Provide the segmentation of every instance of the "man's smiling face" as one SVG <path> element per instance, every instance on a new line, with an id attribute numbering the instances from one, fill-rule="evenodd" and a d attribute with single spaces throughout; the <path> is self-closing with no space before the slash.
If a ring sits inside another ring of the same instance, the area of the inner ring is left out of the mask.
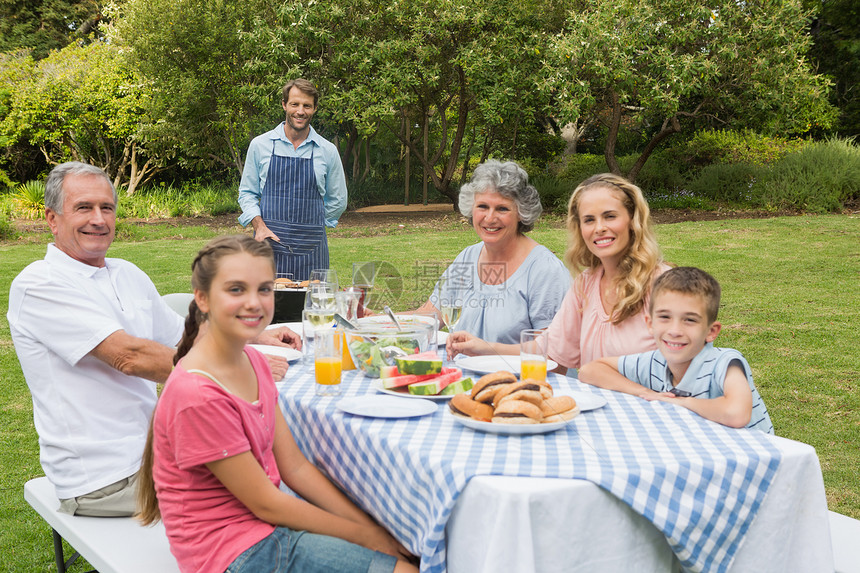
<path id="1" fill-rule="evenodd" d="M 114 238 L 115 232 L 116 204 L 110 183 L 105 178 L 95 175 L 67 175 L 63 182 L 63 203 L 62 214 L 46 207 L 46 220 L 54 236 L 55 246 L 71 257 L 86 264 L 99 267 L 104 266 L 105 255 Z"/>

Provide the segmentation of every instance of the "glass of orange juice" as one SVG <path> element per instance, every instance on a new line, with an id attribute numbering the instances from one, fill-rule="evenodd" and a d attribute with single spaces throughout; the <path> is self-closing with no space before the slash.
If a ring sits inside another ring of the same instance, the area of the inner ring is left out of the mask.
<path id="1" fill-rule="evenodd" d="M 543 330 L 528 329 L 521 331 L 520 337 L 521 380 L 529 379 L 538 380 L 546 380 L 547 370 L 547 337 Z"/>
<path id="2" fill-rule="evenodd" d="M 343 364 L 342 344 L 344 339 L 342 330 L 330 327 L 325 327 L 314 330 L 314 364 L 316 387 L 316 396 L 335 396 L 340 395 L 341 390 L 340 386 L 341 382 Z"/>

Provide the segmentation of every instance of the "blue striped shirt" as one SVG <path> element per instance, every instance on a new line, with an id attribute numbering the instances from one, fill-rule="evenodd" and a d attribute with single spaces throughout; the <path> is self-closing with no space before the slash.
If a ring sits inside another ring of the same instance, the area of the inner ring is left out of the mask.
<path id="1" fill-rule="evenodd" d="M 752 393 L 753 405 L 750 421 L 746 427 L 773 434 L 774 428 L 762 399 L 754 384 L 751 370 L 747 361 L 736 349 L 716 348 L 709 342 L 692 361 L 682 379 L 676 388 L 690 392 L 694 398 L 716 398 L 724 395 L 724 383 L 728 367 L 736 361 L 743 369 Z M 672 375 L 665 359 L 658 350 L 618 357 L 618 369 L 621 374 L 632 381 L 658 392 L 669 392 L 673 386 Z"/>

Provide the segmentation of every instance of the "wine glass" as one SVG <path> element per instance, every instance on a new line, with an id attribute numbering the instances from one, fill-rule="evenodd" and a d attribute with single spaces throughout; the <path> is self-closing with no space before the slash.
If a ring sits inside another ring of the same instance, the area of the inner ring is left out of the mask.
<path id="1" fill-rule="evenodd" d="M 337 274 L 335 269 L 313 269 L 310 274 L 309 281 L 310 284 L 321 283 L 328 283 L 333 285 L 335 291 L 339 290 Z"/>
<path id="2" fill-rule="evenodd" d="M 351 289 L 357 289 L 360 293 L 360 297 L 358 305 L 358 311 L 357 318 L 364 316 L 365 309 L 370 303 L 370 297 L 371 291 L 374 285 L 376 274 L 376 264 L 372 261 L 369 262 L 353 262 L 352 285 Z"/>
<path id="3" fill-rule="evenodd" d="M 455 277 L 444 276 L 439 279 L 438 286 L 438 308 L 442 316 L 443 321 L 449 332 L 453 332 L 454 329 L 461 316 L 465 292 L 465 286 L 462 280 Z"/>
<path id="4" fill-rule="evenodd" d="M 336 305 L 336 301 L 335 296 L 338 290 L 338 283 L 335 269 L 313 269 L 311 273 L 305 300 L 305 309 L 314 311 L 323 310 L 331 310 L 333 314 Z"/>
<path id="5" fill-rule="evenodd" d="M 302 322 L 304 345 L 307 349 L 306 357 L 313 358 L 312 344 L 315 330 L 321 327 L 334 326 L 334 315 L 338 311 L 336 286 L 329 282 L 318 281 L 309 283 L 305 299 L 304 309 L 302 313 Z"/>

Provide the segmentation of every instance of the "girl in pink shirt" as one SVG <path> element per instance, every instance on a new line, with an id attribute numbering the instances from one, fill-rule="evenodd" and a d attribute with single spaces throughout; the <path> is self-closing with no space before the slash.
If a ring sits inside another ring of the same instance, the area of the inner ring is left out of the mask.
<path id="1" fill-rule="evenodd" d="M 301 454 L 278 406 L 277 392 L 265 357 L 246 345 L 270 323 L 274 307 L 274 263 L 270 246 L 245 235 L 211 240 L 198 254 L 191 267 L 194 298 L 172 372 L 157 405 L 139 479 L 140 519 L 146 524 L 163 519 L 173 553 L 182 572 L 329 571 L 417 571 L 407 550 L 353 503 Z M 282 479 L 298 498 L 278 489 Z"/>
<path id="2" fill-rule="evenodd" d="M 640 189 L 622 177 L 611 174 L 599 174 L 584 180 L 574 191 L 569 202 L 567 222 L 570 242 L 564 259 L 576 277 L 547 331 L 549 357 L 565 368 L 575 368 L 598 357 L 641 352 L 655 349 L 655 344 L 645 322 L 645 311 L 652 284 L 656 277 L 669 268 L 663 261 L 655 236 L 648 205 Z M 448 337 L 448 353 L 450 358 L 459 353 L 470 355 L 487 354 L 519 354 L 519 345 L 489 343 L 464 332 L 457 332 Z"/>

